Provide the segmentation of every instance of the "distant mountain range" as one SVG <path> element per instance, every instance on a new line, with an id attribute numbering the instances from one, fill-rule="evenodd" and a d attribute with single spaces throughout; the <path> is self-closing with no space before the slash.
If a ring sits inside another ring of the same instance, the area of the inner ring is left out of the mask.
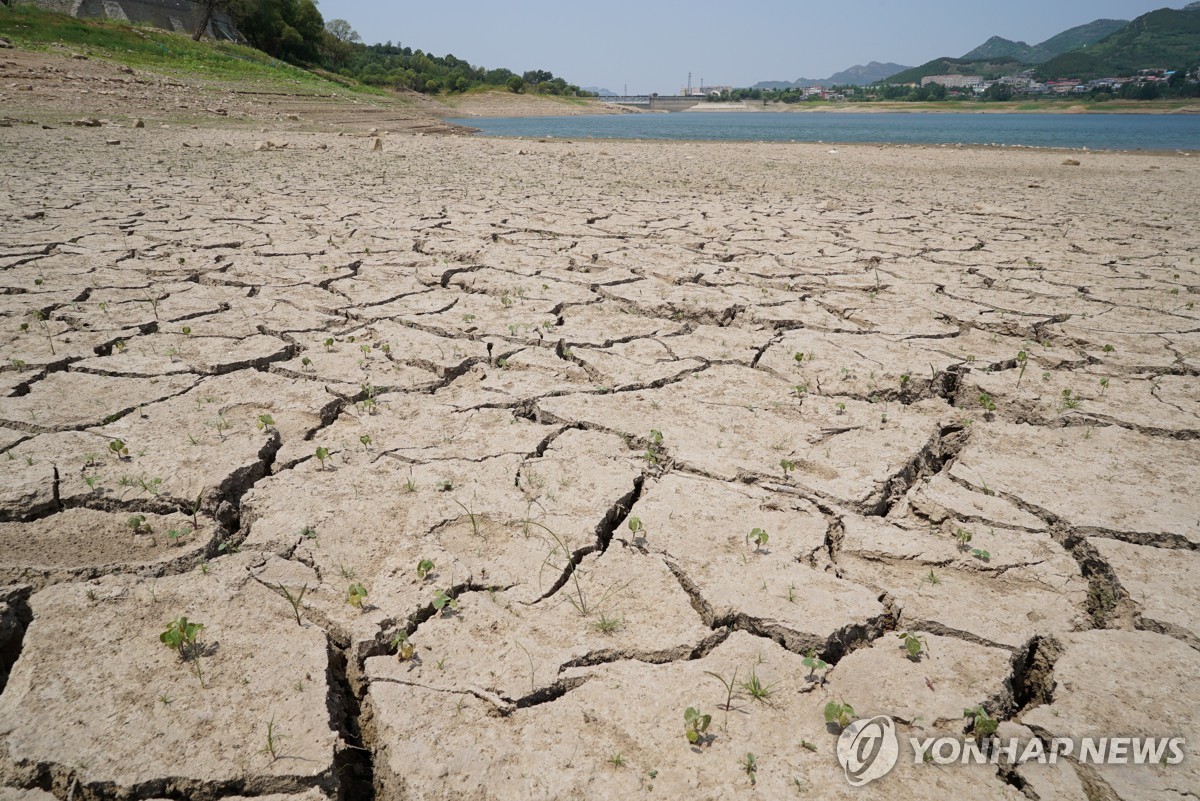
<path id="1" fill-rule="evenodd" d="M 858 65 L 824 79 L 799 79 L 793 82 L 766 81 L 755 84 L 752 88 L 763 89 L 801 88 L 816 85 L 891 83 L 917 82 L 924 77 L 943 74 L 1000 75 L 1035 69 L 1042 78 L 1074 77 L 1084 79 L 1115 75 L 1128 75 L 1147 68 L 1175 68 L 1195 65 L 1200 58 L 1200 0 L 1196 0 L 1180 10 L 1166 8 L 1150 12 L 1133 20 L 1099 19 L 1064 31 L 1036 45 L 995 36 L 958 58 L 940 57 L 915 67 L 871 61 L 867 66 Z"/>
<path id="2" fill-rule="evenodd" d="M 779 81 L 766 81 L 755 84 L 752 88 L 767 89 L 805 88 L 813 86 L 852 85 L 869 85 L 898 72 L 909 69 L 907 66 L 893 63 L 882 63 L 873 61 L 866 65 L 856 65 L 827 78 L 819 79 L 800 78 L 793 82 Z"/>
<path id="3" fill-rule="evenodd" d="M 965 60 L 995 60 L 1002 59 L 1013 60 L 1028 64 L 1041 64 L 1059 55 L 1098 42 L 1129 24 L 1128 20 L 1099 19 L 1092 22 L 1066 30 L 1037 45 L 1031 46 L 1021 41 L 1014 41 L 997 36 L 990 38 L 986 42 L 960 57 Z"/>

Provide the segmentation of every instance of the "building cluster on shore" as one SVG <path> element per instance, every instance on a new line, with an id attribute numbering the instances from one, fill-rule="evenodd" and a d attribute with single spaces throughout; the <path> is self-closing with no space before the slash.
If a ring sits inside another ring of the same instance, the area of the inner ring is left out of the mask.
<path id="1" fill-rule="evenodd" d="M 1077 79 L 1050 80 L 1041 82 L 1034 77 L 1035 69 L 990 80 L 978 75 L 935 75 L 922 78 L 919 85 L 923 88 L 932 85 L 938 85 L 951 89 L 965 89 L 981 95 L 995 85 L 1006 87 L 1015 94 L 1048 95 L 1082 94 L 1094 91 L 1107 91 L 1114 92 L 1129 84 L 1150 84 L 1167 83 L 1176 74 L 1174 70 L 1154 69 L 1145 69 L 1132 76 L 1122 77 L 1106 77 L 1085 81 Z"/>

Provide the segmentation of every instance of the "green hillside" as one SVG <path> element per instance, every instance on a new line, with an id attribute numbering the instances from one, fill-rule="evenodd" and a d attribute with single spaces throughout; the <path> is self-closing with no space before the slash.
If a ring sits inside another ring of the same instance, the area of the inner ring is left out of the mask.
<path id="1" fill-rule="evenodd" d="M 1010 59 L 1030 64 L 1040 64 L 1062 54 L 1097 42 L 1126 26 L 1129 20 L 1100 19 L 1064 31 L 1037 45 L 1031 46 L 1022 41 L 1014 41 L 997 36 L 993 36 L 983 44 L 961 57 L 967 60 L 989 60 Z"/>
<path id="2" fill-rule="evenodd" d="M 1055 57 L 1038 68 L 1043 78 L 1091 78 L 1129 75 L 1148 68 L 1185 68 L 1200 63 L 1200 6 L 1193 5 L 1184 10 L 1162 9 L 1143 15 L 1094 45 Z"/>
<path id="3" fill-rule="evenodd" d="M 937 58 L 917 67 L 893 75 L 882 82 L 895 84 L 906 83 L 918 83 L 924 77 L 936 75 L 979 75 L 985 77 L 997 77 L 1024 69 L 1028 66 L 1016 59 L 1004 58 L 992 60 L 973 60 L 949 58 Z"/>

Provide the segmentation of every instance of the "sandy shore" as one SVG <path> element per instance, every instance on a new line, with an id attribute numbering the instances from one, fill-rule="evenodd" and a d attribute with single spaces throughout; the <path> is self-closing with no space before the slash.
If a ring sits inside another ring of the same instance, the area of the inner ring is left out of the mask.
<path id="1" fill-rule="evenodd" d="M 282 102 L 245 118 L 94 127 L 16 123 L 0 129 L 0 238 L 2 406 L 0 492 L 0 782 L 27 798 L 267 795 L 302 798 L 457 799 L 690 797 L 837 798 L 1027 798 L 1142 798 L 1200 792 L 1200 764 L 935 766 L 914 757 L 908 738 L 962 735 L 965 709 L 982 705 L 1007 736 L 1200 736 L 1199 504 L 1194 489 L 1200 454 L 1200 238 L 1193 220 L 1200 161 L 1159 155 L 1083 154 L 915 147 L 519 141 L 382 133 L 381 147 Z M 823 713 L 829 703 L 850 704 L 853 716 L 891 715 L 900 734 L 898 766 L 866 789 L 850 790 Z M 179 616 L 204 625 L 194 647 L 165 648 L 159 636 Z M 689 706 L 713 717 L 695 746 L 684 735 Z M 126 101 L 121 119 L 156 113 Z M 372 111 L 339 127 L 372 125 Z"/>

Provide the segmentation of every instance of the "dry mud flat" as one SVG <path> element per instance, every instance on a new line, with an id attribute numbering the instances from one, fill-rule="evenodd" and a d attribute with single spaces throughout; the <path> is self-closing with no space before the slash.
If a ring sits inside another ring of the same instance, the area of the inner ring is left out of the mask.
<path id="1" fill-rule="evenodd" d="M 723 797 L 1100 799 L 1185 798 L 1200 793 L 1200 764 L 928 767 L 904 752 L 893 774 L 860 790 L 847 785 L 821 712 L 830 700 L 896 719 L 903 739 L 964 732 L 963 708 L 981 705 L 1014 736 L 1179 736 L 1200 743 L 1200 654 L 1197 470 L 1200 459 L 1200 323 L 1195 158 L 1087 153 L 1072 167 L 1061 154 L 917 148 L 547 142 L 385 137 L 381 152 L 362 139 L 313 133 L 3 128 L 0 258 L 0 440 L 0 796 L 19 798 L 544 798 Z M 180 615 L 205 626 L 184 658 L 158 637 Z M 684 710 L 693 705 L 714 717 L 703 748 L 684 738 Z M 918 634 L 923 653 L 909 659 L 897 634 Z M 268 135 L 287 148 L 255 149 Z"/>

